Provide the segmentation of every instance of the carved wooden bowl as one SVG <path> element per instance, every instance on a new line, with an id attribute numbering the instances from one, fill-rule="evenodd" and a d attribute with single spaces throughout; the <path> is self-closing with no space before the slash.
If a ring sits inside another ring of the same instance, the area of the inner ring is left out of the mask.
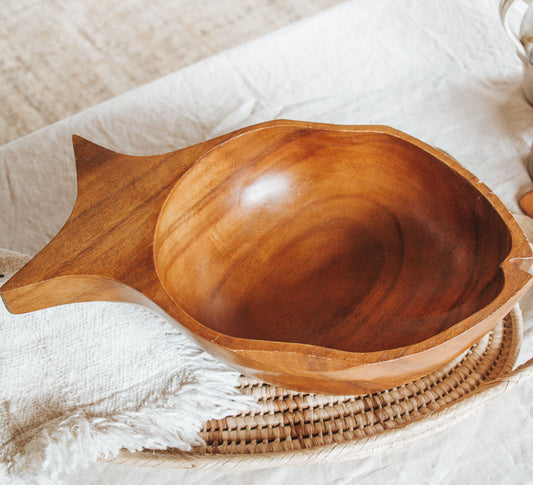
<path id="1" fill-rule="evenodd" d="M 76 138 L 75 145 L 79 182 L 78 201 L 71 217 L 59 235 L 0 291 L 9 309 L 15 313 L 73 301 L 99 300 L 128 301 L 159 308 L 195 338 L 205 349 L 243 372 L 294 390 L 338 394 L 357 394 L 387 389 L 425 375 L 455 357 L 493 328 L 533 281 L 525 269 L 532 250 L 517 224 L 493 193 L 447 155 L 399 131 L 379 126 L 346 127 L 285 121 L 277 121 L 251 127 L 184 150 L 153 157 L 126 157 Z"/>

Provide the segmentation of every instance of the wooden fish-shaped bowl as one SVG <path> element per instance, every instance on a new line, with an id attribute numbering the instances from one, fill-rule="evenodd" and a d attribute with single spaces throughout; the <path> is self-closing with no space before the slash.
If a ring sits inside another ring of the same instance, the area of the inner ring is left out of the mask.
<path id="1" fill-rule="evenodd" d="M 382 126 L 340 126 L 290 121 L 273 121 L 249 127 L 176 152 L 155 156 L 127 156 L 105 149 L 78 137 L 73 137 L 78 176 L 78 197 L 71 216 L 57 236 L 0 290 L 7 307 L 14 314 L 66 303 L 96 300 L 133 302 L 157 310 L 176 323 L 209 352 L 244 373 L 298 391 L 337 394 L 361 394 L 393 388 L 433 371 L 465 350 L 494 327 L 533 283 L 528 271 L 532 254 L 528 241 L 507 209 L 484 184 L 444 153 L 394 129 Z"/>

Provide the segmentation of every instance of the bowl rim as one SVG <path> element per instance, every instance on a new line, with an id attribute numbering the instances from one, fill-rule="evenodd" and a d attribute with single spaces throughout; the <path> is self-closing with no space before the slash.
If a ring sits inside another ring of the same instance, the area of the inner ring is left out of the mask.
<path id="1" fill-rule="evenodd" d="M 204 343 L 212 344 L 233 353 L 253 355 L 260 360 L 263 353 L 279 352 L 332 361 L 342 361 L 345 366 L 371 365 L 403 359 L 452 343 L 468 333 L 474 336 L 460 345 L 461 351 L 469 347 L 475 339 L 490 331 L 528 289 L 533 283 L 533 276 L 528 272 L 533 254 L 532 248 L 524 233 L 510 212 L 489 187 L 482 182 L 449 154 L 399 130 L 386 125 L 343 125 L 287 120 L 275 120 L 251 126 L 237 132 L 201 155 L 181 177 L 170 191 L 161 208 L 154 231 L 152 251 L 155 270 L 161 286 L 174 305 L 172 319 L 177 321 L 189 334 Z M 355 133 L 372 133 L 392 136 L 411 144 L 431 155 L 463 179 L 488 202 L 501 218 L 509 232 L 511 242 L 509 251 L 505 258 L 499 265 L 503 275 L 503 285 L 497 296 L 488 304 L 464 319 L 460 320 L 447 329 L 419 342 L 404 346 L 367 352 L 352 352 L 318 345 L 271 340 L 251 339 L 233 336 L 216 331 L 198 321 L 183 309 L 167 290 L 159 272 L 156 248 L 162 215 L 173 195 L 187 175 L 199 162 L 226 144 L 251 133 L 280 127 Z"/>

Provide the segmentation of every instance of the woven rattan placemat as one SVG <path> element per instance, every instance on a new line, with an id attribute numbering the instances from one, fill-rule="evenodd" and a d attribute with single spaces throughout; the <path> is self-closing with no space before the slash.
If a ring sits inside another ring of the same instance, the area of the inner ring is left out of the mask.
<path id="1" fill-rule="evenodd" d="M 533 373 L 533 360 L 513 370 L 522 339 L 522 315 L 517 305 L 496 328 L 463 354 L 438 371 L 405 385 L 387 391 L 359 396 L 328 396 L 293 392 L 242 376 L 240 385 L 242 392 L 252 394 L 259 400 L 259 410 L 204 423 L 202 434 L 206 444 L 186 453 L 171 449 L 163 451 L 147 450 L 137 453 L 123 452 L 111 462 L 157 467 L 250 469 L 295 464 L 330 462 L 371 455 L 392 448 L 399 447 L 424 436 L 444 429 L 465 418 L 481 404 L 502 394 Z"/>

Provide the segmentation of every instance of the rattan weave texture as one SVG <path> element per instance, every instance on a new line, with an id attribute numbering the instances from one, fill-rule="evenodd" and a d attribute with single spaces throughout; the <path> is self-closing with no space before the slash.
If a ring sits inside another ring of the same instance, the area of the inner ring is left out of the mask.
<path id="1" fill-rule="evenodd" d="M 401 446 L 413 440 L 446 428 L 466 417 L 484 402 L 498 396 L 532 374 L 533 361 L 513 371 L 522 336 L 522 318 L 519 308 L 515 307 L 506 318 L 476 344 L 440 370 L 403 386 L 382 392 L 360 396 L 332 396 L 298 393 L 273 386 L 242 376 L 240 385 L 242 392 L 253 395 L 258 399 L 259 409 L 247 413 L 205 423 L 202 432 L 205 444 L 186 453 L 171 449 L 163 451 L 147 450 L 137 453 L 124 452 L 111 461 L 153 467 L 160 466 L 190 468 L 259 468 L 279 465 L 313 463 L 336 461 L 370 455 L 391 448 Z"/>

